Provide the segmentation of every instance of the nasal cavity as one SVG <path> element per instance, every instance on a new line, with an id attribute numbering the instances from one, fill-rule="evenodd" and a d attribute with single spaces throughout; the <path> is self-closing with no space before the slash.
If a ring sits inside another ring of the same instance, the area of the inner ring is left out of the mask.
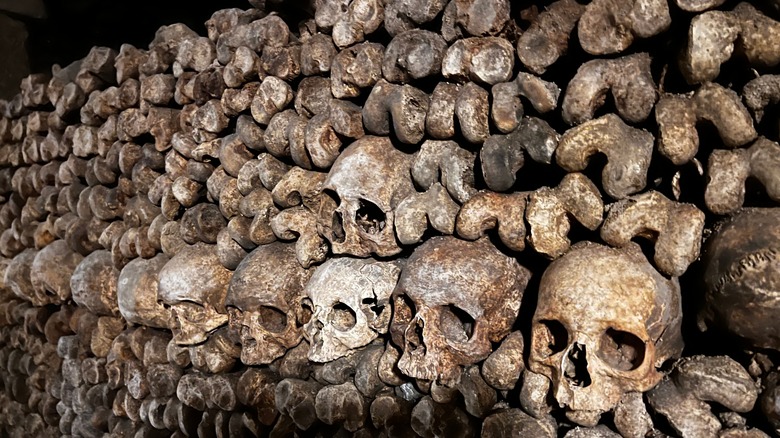
<path id="1" fill-rule="evenodd" d="M 334 242 L 339 243 L 343 243 L 345 240 L 345 232 L 343 226 L 343 221 L 341 213 L 336 210 L 333 214 L 331 230 L 332 232 L 332 238 Z"/>
<path id="2" fill-rule="evenodd" d="M 564 376 L 571 386 L 588 387 L 591 383 L 591 379 L 587 369 L 586 345 L 575 342 L 570 348 L 564 359 L 563 370 Z"/>

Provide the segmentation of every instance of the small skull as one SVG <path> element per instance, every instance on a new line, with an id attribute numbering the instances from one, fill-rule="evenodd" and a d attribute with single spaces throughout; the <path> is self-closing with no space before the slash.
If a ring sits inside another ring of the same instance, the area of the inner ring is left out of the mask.
<path id="1" fill-rule="evenodd" d="M 401 269 L 400 262 L 382 262 L 369 259 L 337 258 L 326 261 L 312 277 L 305 287 L 303 305 L 312 309 L 313 314 L 309 322 L 304 325 L 304 334 L 311 345 L 308 356 L 310 360 L 318 362 L 328 362 L 352 354 L 358 349 L 369 344 L 381 334 L 387 333 L 391 316 L 389 300 L 398 279 Z"/>
<path id="2" fill-rule="evenodd" d="M 148 259 L 138 258 L 131 261 L 123 268 L 118 277 L 117 295 L 119 311 L 128 322 L 146 326 L 168 329 L 171 318 L 171 310 L 158 301 L 158 276 L 162 268 L 169 260 L 165 254 L 159 254 L 153 258 Z"/>
<path id="3" fill-rule="evenodd" d="M 570 419 L 593 419 L 615 407 L 624 393 L 648 391 L 663 378 L 658 369 L 669 359 L 679 356 L 683 346 L 680 329 L 682 317 L 679 284 L 676 278 L 667 279 L 655 270 L 635 244 L 616 249 L 589 242 L 584 242 L 573 247 L 571 251 L 550 264 L 541 279 L 538 302 L 532 325 L 532 342 L 529 365 L 533 372 L 545 375 L 552 381 L 554 397 L 561 406 L 567 408 Z"/>
<path id="4" fill-rule="evenodd" d="M 214 245 L 199 243 L 194 245 L 184 247 L 172 258 L 165 265 L 159 272 L 158 299 L 171 308 L 171 320 L 169 324 L 173 333 L 173 341 L 180 345 L 192 345 L 206 341 L 211 333 L 228 322 L 228 316 L 225 307 L 225 298 L 232 273 L 221 265 Z"/>
<path id="5" fill-rule="evenodd" d="M 64 240 L 56 240 L 39 251 L 32 263 L 30 276 L 34 294 L 32 303 L 36 306 L 43 306 L 49 304 L 61 304 L 71 298 L 70 279 L 74 271 L 84 257 L 80 254 L 72 250 Z"/>
<path id="6" fill-rule="evenodd" d="M 346 148 L 334 163 L 325 182 L 318 230 L 322 236 L 330 241 L 332 251 L 337 254 L 348 254 L 359 257 L 367 257 L 372 253 L 384 257 L 394 255 L 401 251 L 394 233 L 394 212 L 398 204 L 414 192 L 410 171 L 412 157 L 394 148 L 390 138 L 367 136 L 356 141 Z"/>
<path id="7" fill-rule="evenodd" d="M 245 257 L 237 267 L 229 286 L 226 301 L 230 316 L 230 322 L 240 333 L 241 347 L 241 361 L 248 365 L 256 365 L 267 364 L 284 355 L 287 350 L 299 344 L 303 336 L 302 327 L 310 315 L 304 312 L 300 302 L 303 289 L 314 269 L 305 269 L 296 261 L 294 244 L 275 242 L 270 244 L 259 246 Z"/>
<path id="8" fill-rule="evenodd" d="M 433 237 L 414 251 L 403 270 L 393 295 L 394 314 L 390 330 L 394 343 L 404 349 L 397 367 L 408 376 L 419 379 L 452 382 L 457 379 L 462 367 L 485 359 L 492 351 L 492 343 L 500 342 L 509 332 L 518 314 L 523 293 L 531 274 L 514 259 L 503 254 L 486 239 L 469 242 L 452 237 Z"/>

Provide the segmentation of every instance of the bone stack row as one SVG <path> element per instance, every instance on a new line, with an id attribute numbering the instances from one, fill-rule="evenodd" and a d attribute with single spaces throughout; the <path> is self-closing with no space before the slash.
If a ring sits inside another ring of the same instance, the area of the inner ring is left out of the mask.
<path id="1" fill-rule="evenodd" d="M 159 29 L 148 49 L 95 47 L 83 60 L 23 79 L 19 95 L 0 103 L 0 245 L 3 272 L 0 311 L 1 425 L 16 436 L 250 436 L 310 433 L 373 436 L 557 436 L 586 437 L 631 436 L 765 436 L 744 419 L 762 394 L 763 417 L 780 427 L 780 409 L 772 405 L 778 375 L 770 357 L 758 356 L 744 364 L 726 356 L 690 356 L 630 390 L 626 382 L 603 388 L 607 408 L 561 411 L 554 378 L 528 366 L 526 322 L 517 318 L 521 303 L 536 302 L 536 291 L 525 286 L 553 261 L 586 247 L 570 239 L 588 240 L 629 258 L 642 253 L 632 241 L 647 241 L 653 250 L 647 269 L 673 285 L 699 257 L 703 233 L 723 214 L 780 201 L 780 125 L 773 107 L 780 100 L 779 51 L 780 23 L 747 2 L 722 9 L 723 0 L 555 1 L 540 9 L 502 0 L 321 0 L 310 18 L 297 24 L 260 9 L 217 11 L 206 24 L 206 37 L 179 23 Z M 662 304 L 670 329 L 658 361 L 678 359 L 680 311 Z M 720 70 L 755 68 L 755 79 L 736 79 L 737 90 Z M 462 352 L 448 343 L 469 340 L 475 332 L 485 336 Z M 425 289 L 441 288 L 440 301 L 418 296 Z M 700 121 L 715 127 L 700 145 Z M 759 190 L 745 193 L 747 180 L 759 181 Z M 431 326 L 449 341 L 432 341 Z M 589 163 L 603 154 L 603 170 Z M 443 271 L 426 275 L 426 263 Z M 464 283 L 457 293 L 446 281 Z M 491 275 L 502 280 L 487 289 Z M 687 39 L 673 35 L 687 27 Z"/>

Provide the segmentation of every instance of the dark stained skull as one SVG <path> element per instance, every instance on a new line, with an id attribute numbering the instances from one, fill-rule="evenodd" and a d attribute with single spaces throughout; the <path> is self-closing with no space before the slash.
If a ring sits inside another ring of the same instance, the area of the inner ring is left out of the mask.
<path id="1" fill-rule="evenodd" d="M 414 251 L 403 270 L 393 296 L 394 313 L 391 328 L 393 342 L 404 350 L 397 367 L 408 376 L 419 379 L 448 381 L 457 377 L 462 366 L 474 364 L 486 358 L 492 351 L 492 344 L 501 341 L 509 332 L 517 316 L 524 291 L 531 274 L 515 260 L 503 254 L 486 239 L 469 242 L 452 237 L 434 237 L 424 243 Z"/>
<path id="2" fill-rule="evenodd" d="M 207 340 L 211 332 L 228 323 L 228 316 L 225 307 L 225 299 L 232 272 L 221 265 L 215 245 L 199 243 L 194 245 L 184 247 L 163 266 L 159 273 L 158 292 L 158 299 L 171 309 L 171 328 L 174 342 L 180 345 L 189 345 L 198 344 Z"/>
<path id="3" fill-rule="evenodd" d="M 242 362 L 249 365 L 267 364 L 284 355 L 286 351 L 299 344 L 303 336 L 302 327 L 310 315 L 301 307 L 302 290 L 315 269 L 305 269 L 296 261 L 294 244 L 275 242 L 265 245 L 259 246 L 245 257 L 237 267 L 230 284 L 225 302 L 230 314 L 230 324 L 240 333 Z"/>

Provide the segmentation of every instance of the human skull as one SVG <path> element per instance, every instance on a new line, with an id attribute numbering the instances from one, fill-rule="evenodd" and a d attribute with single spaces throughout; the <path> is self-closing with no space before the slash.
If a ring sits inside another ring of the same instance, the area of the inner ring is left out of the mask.
<path id="1" fill-rule="evenodd" d="M 101 316 L 113 316 L 118 314 L 117 293 L 117 281 L 119 274 L 113 263 L 111 251 L 99 250 L 91 253 L 82 260 L 74 270 L 70 279 L 70 287 L 73 301 L 80 306 L 84 307 L 94 314 Z"/>
<path id="2" fill-rule="evenodd" d="M 34 301 L 34 290 L 31 281 L 31 266 L 38 252 L 32 248 L 28 248 L 11 259 L 5 271 L 4 278 L 4 282 L 9 289 L 18 297 L 30 302 Z"/>
<path id="3" fill-rule="evenodd" d="M 703 305 L 699 315 L 700 328 L 735 335 L 747 348 L 766 348 L 780 350 L 780 326 L 776 323 L 780 308 L 780 208 L 749 208 L 743 210 L 721 223 L 714 234 L 709 238 L 702 258 L 704 269 Z"/>
<path id="4" fill-rule="evenodd" d="M 159 273 L 158 292 L 158 299 L 171 308 L 171 320 L 169 325 L 173 333 L 173 341 L 180 345 L 191 345 L 201 343 L 208 339 L 210 333 L 228 322 L 228 316 L 225 307 L 225 299 L 232 272 L 222 266 L 217 255 L 216 246 L 203 243 L 184 247 L 162 267 Z"/>
<path id="5" fill-rule="evenodd" d="M 313 314 L 310 320 L 303 327 L 305 336 L 311 345 L 308 356 L 310 360 L 317 362 L 328 362 L 352 354 L 358 349 L 369 344 L 381 334 L 387 333 L 392 313 L 389 304 L 390 297 L 396 285 L 401 269 L 400 261 L 382 262 L 371 259 L 335 258 L 327 261 L 319 267 L 305 287 L 303 305 L 310 308 Z"/>
<path id="6" fill-rule="evenodd" d="M 302 327 L 310 315 L 305 314 L 300 302 L 304 286 L 311 276 L 313 269 L 305 269 L 296 261 L 294 244 L 275 242 L 265 245 L 261 245 L 248 254 L 237 267 L 229 286 L 226 302 L 230 316 L 230 322 L 240 334 L 241 346 L 241 361 L 248 365 L 267 364 L 284 355 L 287 350 L 299 344 L 302 338 Z"/>
<path id="7" fill-rule="evenodd" d="M 160 254 L 150 259 L 137 258 L 131 261 L 123 268 L 118 277 L 117 296 L 119 310 L 124 319 L 131 323 L 146 326 L 168 329 L 171 318 L 171 310 L 158 301 L 158 275 L 163 267 L 170 259 L 164 254 Z"/>
<path id="8" fill-rule="evenodd" d="M 359 257 L 367 257 L 373 253 L 382 257 L 396 255 L 400 250 L 394 232 L 394 211 L 398 204 L 414 192 L 410 171 L 411 156 L 395 149 L 389 138 L 365 136 L 348 146 L 334 163 L 323 186 L 324 191 L 318 227 L 320 234 L 330 241 L 332 251 L 336 254 L 348 254 Z"/>
<path id="9" fill-rule="evenodd" d="M 668 360 L 679 355 L 683 346 L 680 329 L 682 317 L 679 285 L 676 278 L 668 279 L 654 269 L 636 244 L 617 249 L 584 241 L 574 246 L 568 253 L 550 264 L 541 279 L 538 302 L 532 324 L 532 343 L 528 367 L 534 372 L 545 375 L 552 381 L 554 397 L 561 406 L 567 408 L 570 419 L 597 417 L 616 406 L 624 393 L 648 391 L 663 378 L 658 369 Z"/>
<path id="10" fill-rule="evenodd" d="M 462 367 L 485 359 L 492 351 L 492 343 L 500 342 L 509 332 L 517 316 L 524 291 L 531 274 L 514 259 L 503 254 L 485 238 L 470 243 L 448 236 L 431 238 L 415 250 L 402 270 L 398 284 L 393 293 L 394 314 L 390 329 L 394 343 L 404 349 L 397 367 L 405 374 L 413 378 L 446 382 L 456 380 Z"/>
<path id="11" fill-rule="evenodd" d="M 30 276 L 34 293 L 32 303 L 36 306 L 44 306 L 48 304 L 60 304 L 70 299 L 71 295 L 70 279 L 75 269 L 83 259 L 82 255 L 72 250 L 64 240 L 56 240 L 39 251 L 35 257 L 31 266 Z"/>

